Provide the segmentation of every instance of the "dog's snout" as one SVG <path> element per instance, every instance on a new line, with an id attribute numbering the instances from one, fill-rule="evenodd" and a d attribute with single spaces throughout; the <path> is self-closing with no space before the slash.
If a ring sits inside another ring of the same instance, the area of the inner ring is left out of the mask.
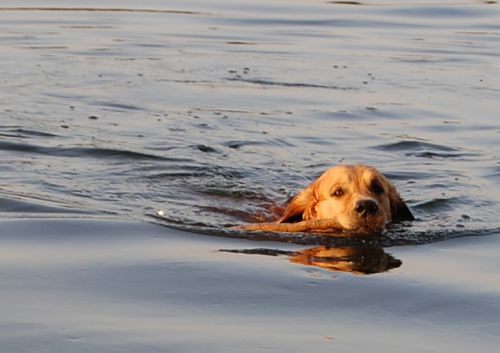
<path id="1" fill-rule="evenodd" d="M 358 201 L 357 201 L 354 208 L 357 214 L 361 216 L 372 216 L 376 214 L 378 210 L 378 207 L 376 202 L 372 200 L 360 200 Z"/>

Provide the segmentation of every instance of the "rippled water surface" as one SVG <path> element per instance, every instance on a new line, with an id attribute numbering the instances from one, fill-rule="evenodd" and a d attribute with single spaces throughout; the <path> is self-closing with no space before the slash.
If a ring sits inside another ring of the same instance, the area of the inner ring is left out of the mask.
<path id="1" fill-rule="evenodd" d="M 489 234 L 500 229 L 500 116 L 500 8 L 494 1 L 472 1 L 427 3 L 399 1 L 336 2 L 332 1 L 156 1 L 60 2 L 28 1 L 4 1 L 0 13 L 0 217 L 90 217 L 106 215 L 157 222 L 150 215 L 162 208 L 168 220 L 160 222 L 197 231 L 219 232 L 229 225 L 275 219 L 275 209 L 329 167 L 339 163 L 367 163 L 377 167 L 392 179 L 419 220 L 388 232 L 383 245 L 430 242 L 456 236 Z"/>

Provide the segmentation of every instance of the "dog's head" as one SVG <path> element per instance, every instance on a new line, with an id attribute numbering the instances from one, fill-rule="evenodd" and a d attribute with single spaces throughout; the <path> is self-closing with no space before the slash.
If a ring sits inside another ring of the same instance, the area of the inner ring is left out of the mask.
<path id="1" fill-rule="evenodd" d="M 414 217 L 397 192 L 392 183 L 375 168 L 363 165 L 339 165 L 328 170 L 315 181 L 293 198 L 286 207 L 283 215 L 278 222 L 280 223 L 316 219 L 334 219 L 341 225 L 343 229 L 364 232 L 377 232 L 383 230 L 386 224 L 391 221 L 413 220 Z"/>

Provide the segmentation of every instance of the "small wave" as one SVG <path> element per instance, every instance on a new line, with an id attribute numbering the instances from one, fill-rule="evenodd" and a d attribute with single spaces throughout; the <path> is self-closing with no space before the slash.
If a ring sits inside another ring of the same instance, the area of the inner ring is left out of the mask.
<path id="1" fill-rule="evenodd" d="M 103 148 L 93 147 L 44 147 L 31 144 L 27 144 L 12 142 L 0 141 L 0 150 L 6 151 L 31 153 L 62 157 L 84 157 L 105 158 L 131 160 L 152 160 L 176 162 L 183 162 L 188 160 L 184 159 L 167 157 L 133 151 Z"/>
<path id="2" fill-rule="evenodd" d="M 265 140 L 258 141 L 248 140 L 232 140 L 225 143 L 224 144 L 225 146 L 230 148 L 233 149 L 239 149 L 243 147 L 250 146 L 275 146 L 294 147 L 294 145 L 284 139 L 269 139 Z"/>
<path id="3" fill-rule="evenodd" d="M 180 10 L 156 9 L 136 8 L 138 9 L 128 8 L 96 8 L 74 7 L 0 7 L 0 11 L 31 11 L 36 12 L 40 11 L 57 12 L 121 12 L 144 13 L 176 14 L 185 15 L 209 15 L 209 13 L 206 13 L 194 11 Z"/>
<path id="4" fill-rule="evenodd" d="M 232 141 L 229 141 L 225 143 L 225 146 L 234 149 L 240 149 L 241 147 L 250 146 L 260 145 L 263 143 L 256 141 L 243 141 L 236 140 Z"/>
<path id="5" fill-rule="evenodd" d="M 24 46 L 23 49 L 36 50 L 65 50 L 70 49 L 66 46 Z"/>
<path id="6" fill-rule="evenodd" d="M 344 87 L 333 85 L 326 85 L 314 84 L 295 82 L 290 82 L 274 81 L 259 79 L 249 79 L 238 77 L 234 77 L 226 79 L 230 81 L 235 81 L 253 84 L 263 86 L 275 86 L 297 88 L 315 88 L 337 90 L 357 90 L 357 88 L 351 87 Z"/>
<path id="7" fill-rule="evenodd" d="M 399 171 L 397 172 L 384 172 L 384 175 L 391 180 L 406 181 L 418 179 L 416 180 L 429 180 L 433 178 L 434 174 L 427 172 L 419 172 L 415 171 L 407 172 Z"/>
<path id="8" fill-rule="evenodd" d="M 112 102 L 102 101 L 97 101 L 93 103 L 93 104 L 113 109 L 113 110 L 122 111 L 128 111 L 132 110 L 133 111 L 137 111 L 144 110 L 143 108 L 130 104 Z"/>
<path id="9" fill-rule="evenodd" d="M 399 142 L 380 145 L 375 147 L 376 149 L 388 151 L 417 151 L 430 150 L 448 152 L 457 152 L 458 150 L 454 148 L 442 145 L 435 144 L 419 141 L 404 140 L 406 141 L 399 141 Z"/>
<path id="10" fill-rule="evenodd" d="M 419 141 L 414 141 L 407 140 L 398 142 L 380 145 L 373 148 L 380 150 L 394 152 L 405 152 L 405 155 L 420 158 L 458 158 L 475 156 L 478 154 L 467 152 L 462 152 L 455 148 L 447 146 L 436 144 Z"/>
<path id="11" fill-rule="evenodd" d="M 228 224 L 221 227 L 213 227 L 199 222 L 187 223 L 168 219 L 150 214 L 157 224 L 171 228 L 211 236 L 244 239 L 255 241 L 267 241 L 298 244 L 299 245 L 336 247 L 364 247 L 368 246 L 386 248 L 397 246 L 420 245 L 442 241 L 455 238 L 474 236 L 485 236 L 500 233 L 500 227 L 496 227 L 487 229 L 483 228 L 447 227 L 422 227 L 417 221 L 412 224 L 407 222 L 393 225 L 384 233 L 372 236 L 358 236 L 354 233 L 335 232 L 318 234 L 312 233 L 287 233 L 265 232 L 254 232 L 234 230 L 230 228 L 233 224 Z"/>
<path id="12" fill-rule="evenodd" d="M 164 180 L 184 178 L 194 178 L 207 177 L 212 175 L 210 172 L 206 171 L 171 171 L 173 172 L 168 172 L 158 173 L 146 176 L 144 178 L 151 180 Z"/>
<path id="13" fill-rule="evenodd" d="M 432 18 L 444 19 L 457 18 L 470 18 L 483 16 L 488 9 L 467 7 L 461 8 L 457 6 L 454 7 L 450 6 L 441 6 L 419 6 L 417 7 L 411 6 L 395 8 L 386 10 L 386 13 L 393 14 L 399 18 L 404 17 L 418 18 L 422 17 L 427 19 Z"/>
<path id="14" fill-rule="evenodd" d="M 363 3 L 355 1 L 327 1 L 328 4 L 345 5 L 353 5 L 357 6 L 364 5 Z"/>
<path id="15" fill-rule="evenodd" d="M 124 150 L 101 148 L 75 147 L 77 148 L 63 148 L 58 151 L 63 156 L 74 157 L 89 156 L 87 157 L 104 158 L 118 159 L 131 160 L 150 160 L 165 161 L 174 162 L 187 161 L 186 159 L 174 158 L 161 156 L 139 152 L 132 151 L 128 150 Z"/>
<path id="16" fill-rule="evenodd" d="M 416 204 L 411 206 L 413 208 L 431 213 L 435 213 L 438 211 L 444 211 L 451 210 L 455 209 L 457 205 L 460 206 L 467 202 L 463 199 L 456 197 L 452 198 L 437 198 Z"/>
<path id="17" fill-rule="evenodd" d="M 59 137 L 61 136 L 50 133 L 39 131 L 25 129 L 19 126 L 0 126 L 0 136 L 12 138 L 30 138 L 34 137 L 53 138 Z"/>
<path id="18" fill-rule="evenodd" d="M 392 21 L 361 19 L 333 19 L 329 18 L 307 19 L 296 19 L 276 17 L 274 18 L 229 18 L 219 19 L 219 22 L 241 26 L 264 26 L 268 27 L 279 26 L 284 26 L 293 28 L 306 27 L 320 27 L 343 28 L 367 28 L 372 29 L 377 28 L 392 29 L 415 29 L 424 28 L 425 25 L 417 23 L 411 23 L 408 21 L 402 21 L 398 20 Z"/>
<path id="19" fill-rule="evenodd" d="M 193 146 L 193 147 L 202 152 L 209 153 L 220 153 L 220 151 L 215 148 L 212 147 L 207 145 L 201 144 L 200 144 Z"/>
<path id="20" fill-rule="evenodd" d="M 153 180 L 170 179 L 191 177 L 195 178 L 204 177 L 221 177 L 225 180 L 241 179 L 249 175 L 246 172 L 236 168 L 227 168 L 215 166 L 181 164 L 181 165 L 168 165 L 168 171 L 164 171 L 158 172 L 159 167 L 155 167 L 157 172 L 152 174 L 146 174 L 152 172 L 149 170 L 134 170 L 141 174 L 141 178 L 149 179 Z M 209 190 L 210 185 L 204 184 L 200 186 L 200 193 L 204 190 Z M 224 190 L 221 185 L 217 184 L 219 189 Z M 192 187 L 198 189 L 198 185 Z"/>
<path id="21" fill-rule="evenodd" d="M 440 153 L 428 151 L 424 151 L 426 152 L 410 153 L 405 154 L 408 156 L 412 156 L 422 158 L 431 158 L 429 159 L 436 158 L 453 158 L 468 157 L 475 156 L 475 154 L 469 153 Z"/>
<path id="22" fill-rule="evenodd" d="M 80 214 L 94 214 L 96 213 L 85 210 L 79 209 L 73 207 L 69 208 L 58 206 L 50 206 L 43 204 L 48 202 L 45 200 L 37 200 L 40 202 L 29 201 L 16 199 L 12 198 L 8 198 L 0 197 L 0 213 L 17 213 L 25 215 L 26 214 L 71 214 L 75 213 Z"/>

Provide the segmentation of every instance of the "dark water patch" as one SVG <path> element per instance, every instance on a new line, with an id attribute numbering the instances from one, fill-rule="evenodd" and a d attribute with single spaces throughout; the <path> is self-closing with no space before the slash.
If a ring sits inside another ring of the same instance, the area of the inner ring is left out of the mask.
<path id="1" fill-rule="evenodd" d="M 345 87 L 334 85 L 326 85 L 306 83 L 296 82 L 290 82 L 276 81 L 260 79 L 254 79 L 239 77 L 234 77 L 226 79 L 230 81 L 235 81 L 247 83 L 256 85 L 261 86 L 274 86 L 278 87 L 299 88 L 314 88 L 336 90 L 340 90 L 344 91 L 351 90 L 358 90 L 358 88 L 352 87 Z"/>
<path id="2" fill-rule="evenodd" d="M 119 111 L 117 112 L 124 111 L 140 111 L 145 110 L 142 108 L 132 104 L 121 103 L 111 102 L 101 101 L 97 101 L 92 103 L 95 105 L 110 108 L 114 111 Z"/>
<path id="3" fill-rule="evenodd" d="M 0 40 L 4 41 L 2 42 L 9 41 L 19 41 L 19 40 L 23 41 L 27 40 L 28 41 L 32 41 L 38 39 L 36 36 L 26 35 L 2 35 L 4 36 L 0 36 Z"/>
<path id="4" fill-rule="evenodd" d="M 395 180 L 400 181 L 411 181 L 416 179 L 417 180 L 432 180 L 435 176 L 434 174 L 429 172 L 416 171 L 406 172 L 402 171 L 398 171 L 396 172 L 384 172 L 383 174 L 388 178 L 393 181 Z"/>
<path id="5" fill-rule="evenodd" d="M 486 177 L 491 180 L 498 182 L 500 182 L 500 166 L 494 166 L 496 167 L 488 168 L 488 170 L 486 172 Z M 497 164 L 500 164 L 500 162 L 497 162 Z"/>
<path id="6" fill-rule="evenodd" d="M 157 82 L 170 82 L 174 83 L 191 84 L 197 84 L 210 85 L 214 85 L 214 81 L 208 80 L 199 80 L 179 79 L 169 79 L 159 78 L 161 79 L 156 79 Z"/>
<path id="7" fill-rule="evenodd" d="M 149 173 L 149 174 L 140 176 L 148 179 L 158 180 L 162 179 L 181 178 L 189 177 L 193 178 L 208 177 L 220 177 L 224 180 L 242 179 L 249 176 L 250 172 L 237 169 L 210 165 L 193 165 L 185 163 L 183 164 L 170 164 L 168 167 L 168 171 L 164 172 L 154 173 L 153 174 L 145 168 L 141 168 L 140 170 L 135 170 L 135 172 L 140 174 Z M 203 191 L 205 187 L 208 187 L 208 184 L 198 185 Z M 215 184 L 222 189 L 223 189 L 222 184 Z M 153 171 L 157 171 L 158 167 L 155 167 Z"/>
<path id="8" fill-rule="evenodd" d="M 193 147 L 202 152 L 209 153 L 220 153 L 220 151 L 213 147 L 202 144 L 200 144 L 193 146 Z"/>
<path id="9" fill-rule="evenodd" d="M 492 36 L 497 37 L 495 36 L 500 36 L 500 32 L 496 32 L 478 31 L 459 31 L 455 33 L 458 34 L 462 34 L 476 36 Z"/>
<path id="10" fill-rule="evenodd" d="M 337 145 L 336 141 L 332 138 L 328 139 L 327 138 L 310 135 L 299 135 L 295 137 L 296 139 L 305 143 L 315 145 L 322 146 Z"/>
<path id="11" fill-rule="evenodd" d="M 438 214 L 439 212 L 443 212 L 453 210 L 465 204 L 471 204 L 471 201 L 462 198 L 454 197 L 452 198 L 438 198 L 430 200 L 427 200 L 423 202 L 412 205 L 412 208 L 424 211 L 431 214 Z"/>
<path id="12" fill-rule="evenodd" d="M 62 136 L 51 133 L 26 129 L 22 127 L 16 126 L 0 126 L 0 136 L 8 137 L 25 139 L 26 138 L 56 138 Z"/>
<path id="13" fill-rule="evenodd" d="M 345 5 L 353 5 L 357 6 L 364 5 L 363 3 L 355 1 L 329 1 L 325 2 L 328 4 Z"/>
<path id="14" fill-rule="evenodd" d="M 431 158 L 429 159 L 438 158 L 455 158 L 468 157 L 477 156 L 477 154 L 467 153 L 441 153 L 426 151 L 427 152 L 409 153 L 405 154 L 408 156 L 412 156 L 422 158 Z"/>
<path id="15" fill-rule="evenodd" d="M 364 117 L 358 112 L 338 111 L 336 112 L 331 112 L 319 113 L 320 118 L 327 121 L 329 120 L 350 121 L 354 121 L 362 119 Z"/>
<path id="16" fill-rule="evenodd" d="M 386 120 L 398 120 L 401 118 L 399 113 L 388 110 L 383 110 L 379 108 L 373 107 L 365 107 L 359 109 L 347 111 L 348 110 L 342 110 L 330 112 L 315 112 L 314 114 L 317 118 L 325 121 L 329 121 L 334 120 L 346 122 L 353 123 L 357 121 L 369 121 L 373 126 L 382 122 Z"/>
<path id="17" fill-rule="evenodd" d="M 145 48 L 169 48 L 170 46 L 165 44 L 153 43 L 136 43 L 135 46 Z"/>
<path id="18" fill-rule="evenodd" d="M 100 8 L 72 7 L 0 7 L 0 11 L 15 11 L 38 12 L 42 11 L 53 12 L 113 12 L 117 13 L 122 12 L 127 13 L 150 13 L 169 14 L 192 15 L 209 15 L 209 13 L 197 12 L 198 11 L 175 10 L 150 9 L 132 8 L 108 8 L 104 7 Z"/>
<path id="19" fill-rule="evenodd" d="M 22 128 L 19 128 L 14 131 L 24 137 L 35 137 L 48 138 L 52 138 L 61 137 L 60 135 L 56 135 L 56 134 L 39 131 L 30 130 Z"/>
<path id="20" fill-rule="evenodd" d="M 166 180 L 184 178 L 200 178 L 214 176 L 209 170 L 203 171 L 182 171 L 178 170 L 180 171 L 164 172 L 145 176 L 144 178 L 151 180 Z"/>
<path id="21" fill-rule="evenodd" d="M 404 55 L 402 56 L 395 56 L 391 57 L 391 61 L 392 60 L 403 63 L 422 64 L 434 64 L 459 63 L 463 63 L 467 60 L 463 57 L 458 58 L 448 57 L 442 57 L 419 55 Z M 435 54 L 439 54 L 438 50 L 426 51 Z M 457 54 L 459 53 L 453 52 L 449 52 L 446 54 Z M 440 52 L 444 55 L 445 53 Z"/>
<path id="22" fill-rule="evenodd" d="M 408 6 L 389 9 L 385 9 L 385 13 L 392 14 L 401 17 L 410 17 L 430 19 L 431 18 L 436 18 L 444 21 L 448 19 L 460 19 L 465 18 L 467 19 L 477 17 L 483 17 L 488 14 L 488 9 L 484 9 L 480 7 L 450 6 L 443 6 L 438 5 L 434 6 Z"/>
<path id="23" fill-rule="evenodd" d="M 400 142 L 385 144 L 374 147 L 375 148 L 381 150 L 393 152 L 391 151 L 417 151 L 430 150 L 446 152 L 457 152 L 458 150 L 454 148 L 442 145 L 434 144 L 421 141 L 400 141 Z"/>
<path id="24" fill-rule="evenodd" d="M 296 252 L 292 251 L 289 251 L 276 249 L 262 248 L 254 248 L 252 249 L 221 249 L 218 251 L 223 252 L 224 252 L 240 254 L 261 255 L 272 256 L 283 256 L 281 255 L 289 256 L 294 254 Z"/>
<path id="25" fill-rule="evenodd" d="M 229 141 L 225 143 L 225 147 L 226 146 L 232 149 L 239 149 L 243 147 L 250 146 L 260 145 L 263 143 L 256 141 L 238 141 L 234 140 L 236 141 Z"/>
<path id="26" fill-rule="evenodd" d="M 49 151 L 53 150 L 53 148 L 42 147 L 29 144 L 10 142 L 4 141 L 0 141 L 0 151 L 22 152 L 48 154 Z"/>
<path id="27" fill-rule="evenodd" d="M 242 41 L 226 41 L 226 44 L 231 45 L 258 45 L 258 43 Z"/>
<path id="28" fill-rule="evenodd" d="M 214 196 L 221 198 L 224 198 L 233 202 L 238 202 L 245 201 L 250 204 L 253 201 L 262 201 L 266 202 L 270 204 L 275 203 L 270 198 L 255 190 L 250 189 L 245 185 L 234 185 L 232 188 L 204 187 L 197 190 L 201 195 L 209 196 L 213 197 Z M 211 205 L 210 210 L 213 211 L 222 210 L 222 208 L 215 208 Z M 250 209 L 245 213 L 250 215 Z"/>
<path id="29" fill-rule="evenodd" d="M 144 153 L 125 150 L 102 148 L 75 147 L 73 148 L 61 148 L 57 149 L 55 155 L 59 155 L 67 157 L 79 157 L 86 156 L 84 157 L 104 158 L 128 160 L 152 160 L 174 162 L 183 161 L 187 161 L 186 159 L 167 157 Z"/>
<path id="30" fill-rule="evenodd" d="M 433 228 L 425 230 L 412 230 L 396 229 L 389 232 L 379 241 L 379 244 L 384 247 L 411 245 L 420 245 L 444 241 L 450 239 L 474 236 L 485 236 L 499 233 L 500 227 L 491 228 L 489 229 L 484 227 L 468 229 L 464 227 L 457 227 L 444 224 L 439 228 Z"/>
<path id="31" fill-rule="evenodd" d="M 108 25 L 62 25 L 64 26 L 60 26 L 60 28 L 69 29 L 114 29 L 119 28 L 119 27 Z"/>
<path id="32" fill-rule="evenodd" d="M 195 206 L 195 209 L 201 213 L 206 212 L 210 214 L 215 214 L 224 215 L 225 218 L 229 219 L 238 220 L 242 220 L 249 223 L 262 222 L 270 222 L 276 220 L 268 213 L 260 212 L 256 210 L 252 213 L 248 213 L 249 208 L 242 209 L 238 209 L 235 207 L 231 207 L 227 204 L 221 202 L 219 206 Z M 256 201 L 256 199 L 249 199 L 241 196 L 240 200 Z M 233 201 L 237 204 L 237 198 Z M 214 195 L 209 195 L 207 196 L 211 197 Z M 262 202 L 263 200 L 257 200 Z"/>
<path id="33" fill-rule="evenodd" d="M 218 19 L 219 22 L 232 25 L 249 27 L 251 26 L 268 27 L 279 26 L 289 28 L 311 27 L 342 28 L 363 28 L 396 29 L 414 29 L 425 28 L 425 26 L 421 24 L 412 23 L 400 21 L 387 21 L 381 20 L 359 19 L 308 19 L 264 18 L 226 18 L 222 19 Z"/>
<path id="34" fill-rule="evenodd" d="M 407 140 L 394 143 L 385 144 L 373 147 L 374 149 L 379 150 L 393 152 L 403 152 L 407 156 L 432 159 L 437 158 L 459 158 L 480 156 L 479 154 L 468 152 L 462 152 L 458 149 L 452 147 L 441 145 L 420 141 L 415 141 Z"/>
<path id="35" fill-rule="evenodd" d="M 65 46 L 23 46 L 22 49 L 37 50 L 66 50 L 70 48 L 66 46 Z"/>
<path id="36" fill-rule="evenodd" d="M 277 146 L 290 147 L 294 147 L 294 145 L 285 139 L 268 139 L 259 141 L 247 140 L 235 140 L 229 141 L 224 143 L 224 147 L 225 146 L 232 149 L 240 149 L 244 147 L 251 146 Z"/>
<path id="37" fill-rule="evenodd" d="M 47 205 L 48 200 L 44 200 L 40 199 L 36 200 L 33 198 L 29 201 L 25 200 L 10 198 L 0 197 L 0 213 L 24 214 L 22 215 L 31 214 L 96 214 L 96 212 L 91 211 L 77 208 L 73 207 L 51 206 Z"/>

